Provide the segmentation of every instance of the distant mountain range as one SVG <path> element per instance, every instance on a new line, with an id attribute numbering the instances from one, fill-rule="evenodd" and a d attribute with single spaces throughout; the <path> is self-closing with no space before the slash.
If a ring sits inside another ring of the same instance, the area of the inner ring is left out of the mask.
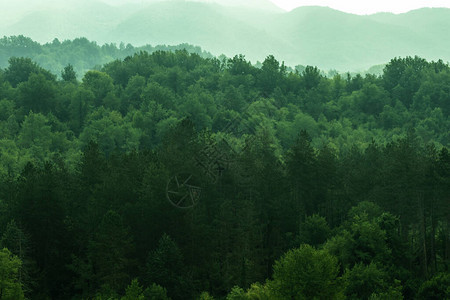
<path id="1" fill-rule="evenodd" d="M 69 39 L 84 37 L 102 43 L 131 43 L 137 46 L 147 44 L 175 44 L 186 43 L 198 45 L 216 55 L 224 54 L 228 56 L 243 54 L 253 62 L 262 61 L 267 55 L 271 54 L 288 65 L 314 65 L 324 69 L 335 69 L 341 71 L 363 70 L 375 65 L 388 62 L 392 57 L 417 55 L 428 59 L 450 61 L 450 9 L 438 8 L 425 8 L 398 15 L 383 13 L 365 16 L 354 15 L 323 7 L 301 7 L 289 12 L 282 11 L 268 0 L 240 1 L 246 5 L 239 5 L 239 1 L 212 0 L 190 1 L 173 0 L 169 1 L 143 0 L 130 1 L 123 5 L 121 0 L 85 0 L 51 1 L 45 2 L 34 1 L 35 5 L 23 11 L 22 15 L 9 16 L 6 21 L 7 12 L 0 13 L 0 18 L 5 17 L 0 23 L 0 34 L 5 36 L 22 34 L 40 42 L 51 42 L 54 38 Z M 8 10 L 7 0 L 0 0 L 0 5 L 4 4 Z M 11 13 L 14 8 L 10 5 Z"/>

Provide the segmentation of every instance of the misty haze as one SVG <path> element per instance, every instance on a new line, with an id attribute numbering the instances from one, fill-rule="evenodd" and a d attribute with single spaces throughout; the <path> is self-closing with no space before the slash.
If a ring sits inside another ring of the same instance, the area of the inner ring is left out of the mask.
<path id="1" fill-rule="evenodd" d="M 8 8 L 1 12 L 0 28 L 3 35 L 25 35 L 40 43 L 51 42 L 55 37 L 61 40 L 85 37 L 100 44 L 125 42 L 135 46 L 167 44 L 172 45 L 187 43 L 199 46 L 215 55 L 225 54 L 229 57 L 242 53 L 254 63 L 264 60 L 268 54 L 272 54 L 290 66 L 303 65 L 314 65 L 326 70 L 331 69 L 342 71 L 364 71 L 375 65 L 384 64 L 394 57 L 417 55 L 424 58 L 449 60 L 450 39 L 446 38 L 450 24 L 450 8 L 421 9 L 398 15 L 383 13 L 365 16 L 353 15 L 322 7 L 300 7 L 290 12 L 284 11 L 268 0 L 238 1 L 176 1 L 116 1 L 112 0 L 56 1 L 23 1 L 2 1 L 2 6 Z"/>

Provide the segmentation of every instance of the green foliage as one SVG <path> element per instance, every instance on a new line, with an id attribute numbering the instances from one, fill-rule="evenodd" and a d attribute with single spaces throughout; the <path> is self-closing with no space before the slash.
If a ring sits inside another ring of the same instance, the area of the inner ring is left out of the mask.
<path id="1" fill-rule="evenodd" d="M 203 51 L 200 47 L 187 44 L 181 44 L 177 46 L 170 46 L 162 45 L 156 46 L 146 45 L 139 47 L 134 47 L 130 44 L 126 45 L 107 44 L 99 45 L 95 42 L 89 41 L 85 38 L 75 38 L 72 40 L 65 40 L 61 43 L 57 38 L 50 43 L 40 44 L 23 35 L 0 38 L 0 68 L 7 66 L 8 59 L 15 57 L 25 57 L 36 62 L 41 66 L 55 74 L 64 74 L 66 69 L 69 65 L 73 65 L 73 70 L 80 80 L 87 71 L 96 67 L 110 62 L 115 59 L 123 59 L 141 51 L 147 51 L 151 53 L 159 50 L 172 51 L 186 49 L 191 53 L 196 53 L 202 55 L 202 57 L 213 57 L 210 53 Z M 71 82 L 74 74 L 70 72 L 68 74 Z"/>
<path id="2" fill-rule="evenodd" d="M 39 74 L 43 76 L 44 80 L 54 81 L 56 77 L 48 71 L 40 67 L 34 62 L 28 58 L 12 57 L 8 60 L 9 66 L 5 70 L 4 76 L 7 81 L 14 87 L 21 83 L 29 80 L 29 78 L 32 74 L 39 75 Z"/>
<path id="3" fill-rule="evenodd" d="M 0 100 L 0 120 L 2 121 L 6 121 L 10 116 L 14 115 L 15 109 L 15 104 L 13 101 L 5 99 L 1 99 L 3 100 Z"/>
<path id="4" fill-rule="evenodd" d="M 385 292 L 378 293 L 374 293 L 367 299 L 372 300 L 387 300 L 391 299 L 396 300 L 403 300 L 404 298 L 402 294 L 402 288 L 400 284 L 400 281 L 395 281 L 396 286 L 392 286 Z"/>
<path id="5" fill-rule="evenodd" d="M 72 65 L 70 64 L 68 64 L 61 73 L 61 77 L 64 81 L 69 82 L 76 82 L 77 77 Z"/>
<path id="6" fill-rule="evenodd" d="M 0 248 L 6 248 L 10 250 L 11 254 L 17 257 L 21 261 L 21 265 L 18 269 L 18 282 L 22 285 L 22 289 L 25 294 L 31 292 L 32 288 L 35 283 L 33 278 L 35 269 L 35 263 L 30 259 L 31 251 L 31 247 L 29 241 L 29 237 L 19 228 L 14 220 L 12 220 L 7 224 L 6 228 L 1 237 L 0 242 Z"/>
<path id="7" fill-rule="evenodd" d="M 236 286 L 232 288 L 229 294 L 228 294 L 226 299 L 229 300 L 245 300 L 247 299 L 245 291 L 241 288 L 237 286 Z"/>
<path id="8" fill-rule="evenodd" d="M 316 159 L 313 147 L 312 147 L 309 135 L 303 129 L 298 137 L 296 141 L 287 154 L 287 171 L 291 180 L 291 188 L 296 189 L 298 199 L 294 205 L 300 205 L 303 207 L 297 207 L 296 209 L 300 215 L 300 213 L 310 214 L 314 210 L 313 205 L 312 192 L 315 180 L 315 175 Z"/>
<path id="9" fill-rule="evenodd" d="M 32 152 L 32 157 L 38 160 L 42 161 L 44 157 L 48 155 L 52 142 L 52 135 L 51 128 L 48 124 L 48 120 L 43 114 L 30 112 L 25 118 L 19 133 L 18 138 L 18 145 L 23 149 L 30 149 Z"/>
<path id="10" fill-rule="evenodd" d="M 139 109 L 142 103 L 142 100 L 145 99 L 143 95 L 144 89 L 146 86 L 146 78 L 142 76 L 137 75 L 130 78 L 124 91 L 125 97 L 125 101 L 122 107 L 125 111 L 130 109 L 130 106 L 134 108 Z M 160 102 L 162 97 L 157 97 Z M 152 96 L 149 97 L 153 97 L 153 92 Z"/>
<path id="11" fill-rule="evenodd" d="M 21 264 L 21 262 L 19 258 L 11 253 L 7 248 L 3 248 L 0 252 L 0 295 L 1 299 L 10 300 L 16 300 L 25 299 L 22 289 L 22 286 L 19 280 L 19 271 Z"/>
<path id="12" fill-rule="evenodd" d="M 0 162 L 0 173 L 3 177 L 9 173 L 13 173 L 17 174 L 22 166 L 20 166 L 19 149 L 16 144 L 13 140 L 5 139 L 0 139 L 0 149 L 2 149 L 1 153 L 2 159 Z"/>
<path id="13" fill-rule="evenodd" d="M 247 291 L 246 295 L 248 300 L 266 300 L 275 299 L 276 296 L 270 288 L 270 284 L 267 284 L 263 285 L 259 283 L 253 283 Z"/>
<path id="14" fill-rule="evenodd" d="M 145 298 L 143 294 L 143 289 L 139 284 L 138 280 L 137 279 L 133 279 L 130 285 L 126 288 L 126 292 L 125 296 L 122 297 L 121 300 L 144 300 Z"/>
<path id="15" fill-rule="evenodd" d="M 30 110 L 36 112 L 43 112 L 45 113 L 53 110 L 54 103 L 56 92 L 55 88 L 52 81 L 47 80 L 43 74 L 31 74 L 27 81 L 20 83 L 18 86 L 20 103 L 24 112 L 24 113 L 28 113 Z"/>
<path id="16" fill-rule="evenodd" d="M 418 294 L 418 298 L 427 299 L 446 299 L 450 298 L 450 273 L 439 273 L 434 276 L 429 280 L 425 281 L 420 287 Z"/>
<path id="17" fill-rule="evenodd" d="M 68 109 L 69 111 L 69 125 L 73 132 L 78 135 L 83 128 L 85 123 L 89 108 L 89 104 L 93 104 L 95 95 L 89 90 L 82 88 L 78 88 L 74 93 L 71 98 Z"/>
<path id="18" fill-rule="evenodd" d="M 199 297 L 198 300 L 214 300 L 214 297 L 212 296 L 207 292 L 202 292 Z"/>
<path id="19" fill-rule="evenodd" d="M 308 244 L 314 246 L 318 246 L 322 244 L 327 240 L 331 233 L 331 230 L 328 225 L 326 219 L 316 214 L 311 216 L 306 218 L 306 219 L 300 226 L 299 235 L 299 239 L 301 243 Z"/>
<path id="20" fill-rule="evenodd" d="M 118 111 L 112 111 L 106 110 L 102 107 L 86 117 L 86 122 L 87 124 L 84 129 L 80 134 L 80 140 L 83 145 L 87 145 L 90 141 L 95 141 L 99 146 L 101 150 L 108 154 L 116 150 L 127 151 L 135 150 L 139 148 L 139 142 L 141 135 L 141 130 L 132 127 L 130 123 L 125 119 L 122 116 Z"/>
<path id="21" fill-rule="evenodd" d="M 382 211 L 380 207 L 376 204 L 372 202 L 366 201 L 361 201 L 358 205 L 351 208 L 348 214 L 350 220 L 354 220 L 364 215 L 368 220 L 373 220 L 377 217 L 379 217 L 382 213 Z"/>
<path id="22" fill-rule="evenodd" d="M 265 59 L 263 63 L 260 71 L 257 77 L 257 81 L 263 93 L 267 95 L 271 94 L 274 91 L 275 87 L 279 86 L 285 74 L 286 70 L 284 63 L 280 66 L 280 64 L 272 54 Z"/>
<path id="23" fill-rule="evenodd" d="M 144 299 L 153 300 L 169 300 L 171 299 L 167 296 L 167 292 L 166 289 L 157 284 L 153 283 L 144 291 Z"/>
<path id="24" fill-rule="evenodd" d="M 123 224 L 122 217 L 114 211 L 109 210 L 104 216 L 98 228 L 94 237 L 89 246 L 89 257 L 95 271 L 95 277 L 99 284 L 113 291 L 119 291 L 124 288 L 129 276 L 128 271 L 132 264 L 131 254 L 133 249 L 133 243 L 128 230 Z"/>
<path id="25" fill-rule="evenodd" d="M 388 274 L 381 268 L 374 263 L 370 263 L 369 265 L 365 265 L 361 263 L 357 263 L 352 269 L 346 269 L 343 278 L 346 288 L 345 293 L 349 299 L 368 299 L 370 295 L 374 294 L 374 293 L 378 294 L 385 291 L 388 285 Z"/>
<path id="26" fill-rule="evenodd" d="M 65 208 L 63 199 L 61 196 L 64 183 L 64 171 L 51 163 L 48 162 L 41 166 L 36 166 L 30 163 L 26 165 L 19 178 L 16 186 L 17 192 L 9 194 L 8 201 L 12 215 L 18 224 L 21 224 L 21 229 L 29 235 L 30 241 L 32 258 L 36 263 L 37 273 L 40 274 L 45 270 L 46 276 L 35 275 L 36 282 L 40 289 L 32 291 L 37 295 L 54 294 L 62 292 L 57 287 L 68 278 L 63 275 L 70 256 L 68 245 L 68 235 L 67 226 L 64 222 Z"/>
<path id="27" fill-rule="evenodd" d="M 427 67 L 427 63 L 425 59 L 415 56 L 414 58 L 410 57 L 404 58 L 396 58 L 391 60 L 390 63 L 385 66 L 383 74 L 383 81 L 385 89 L 389 92 L 396 98 L 400 100 L 408 108 L 411 103 L 414 94 L 419 89 L 423 73 L 419 72 Z"/>
<path id="28" fill-rule="evenodd" d="M 304 244 L 297 249 L 290 250 L 277 261 L 274 266 L 273 283 L 276 295 L 286 298 L 305 299 L 326 299 L 337 298 L 340 294 L 338 278 L 338 263 L 337 258 L 330 254 L 325 250 L 317 250 L 308 245 Z"/>
<path id="29" fill-rule="evenodd" d="M 278 299 L 279 295 L 278 295 L 273 291 L 272 282 L 267 282 L 266 284 L 254 283 L 245 291 L 241 288 L 237 286 L 233 287 L 230 292 L 227 296 L 226 300 L 261 300 Z"/>
<path id="30" fill-rule="evenodd" d="M 186 51 L 158 52 L 141 52 L 84 73 L 64 62 L 63 80 L 57 80 L 30 60 L 12 58 L 6 70 L 0 70 L 0 217 L 1 247 L 5 246 L 23 262 L 18 272 L 25 296 L 39 299 L 119 298 L 180 299 L 192 298 L 207 290 L 203 297 L 247 299 L 321 298 L 326 299 L 344 297 L 382 299 L 413 299 L 425 295 L 443 295 L 447 270 L 449 265 L 448 202 L 450 175 L 448 100 L 449 65 L 415 58 L 393 59 L 381 75 L 340 75 L 332 72 L 328 78 L 316 67 L 299 67 L 295 73 L 271 56 L 256 68 L 242 56 L 226 59 L 206 59 Z M 175 174 L 192 175 L 192 186 L 185 185 L 180 188 L 199 196 L 194 207 L 180 210 L 168 202 L 169 188 L 176 189 Z M 56 41 L 46 46 L 56 51 L 78 47 L 95 58 L 105 51 L 113 55 L 115 46 L 101 48 L 85 39 L 62 42 Z M 39 47 L 25 39 L 17 41 L 32 47 Z M 84 76 L 79 83 L 72 71 Z"/>
<path id="31" fill-rule="evenodd" d="M 168 289 L 171 298 L 178 299 L 182 299 L 186 294 L 186 280 L 184 271 L 185 269 L 181 252 L 176 244 L 167 234 L 163 234 L 158 243 L 158 247 L 153 251 L 149 253 L 146 264 L 146 276 L 147 282 L 154 282 Z"/>
<path id="32" fill-rule="evenodd" d="M 370 219 L 367 214 L 364 212 L 353 217 L 351 224 L 337 236 L 329 240 L 325 246 L 330 252 L 338 256 L 341 262 L 346 266 L 352 265 L 358 262 L 363 262 L 367 264 L 371 262 L 385 262 L 391 254 L 391 249 L 388 248 L 386 231 L 381 228 L 378 219 Z"/>
<path id="33" fill-rule="evenodd" d="M 113 81 L 111 77 L 107 74 L 99 71 L 89 71 L 83 76 L 82 83 L 85 88 L 93 92 L 94 96 L 94 106 L 100 106 L 104 100 L 107 95 L 113 90 Z"/>
<path id="34" fill-rule="evenodd" d="M 317 67 L 310 66 L 306 66 L 306 68 L 302 71 L 302 75 L 303 83 L 306 89 L 309 90 L 318 86 L 320 82 L 322 77 L 320 74 L 320 72 Z"/>

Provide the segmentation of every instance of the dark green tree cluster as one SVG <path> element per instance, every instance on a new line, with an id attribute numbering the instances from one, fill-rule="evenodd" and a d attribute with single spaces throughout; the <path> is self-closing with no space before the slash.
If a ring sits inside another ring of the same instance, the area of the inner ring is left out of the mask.
<path id="1" fill-rule="evenodd" d="M 88 71 L 79 82 L 70 64 L 62 69 L 62 81 L 27 58 L 13 58 L 0 74 L 0 246 L 1 298 L 12 299 L 214 299 L 444 299 L 449 297 L 450 231 L 450 174 L 448 94 L 450 67 L 442 62 L 427 62 L 419 58 L 395 58 L 387 65 L 382 76 L 346 76 L 323 77 L 318 69 L 308 66 L 300 73 L 290 72 L 271 55 L 256 69 L 242 55 L 226 60 L 206 59 L 186 51 L 158 52 L 143 52 L 106 64 L 99 70 Z"/>

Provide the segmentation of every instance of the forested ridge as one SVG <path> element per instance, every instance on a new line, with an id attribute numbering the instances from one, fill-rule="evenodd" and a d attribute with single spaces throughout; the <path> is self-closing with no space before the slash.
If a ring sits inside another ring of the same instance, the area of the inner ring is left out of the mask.
<path id="1" fill-rule="evenodd" d="M 78 79 L 82 78 L 85 72 L 99 68 L 104 64 L 112 61 L 116 59 L 122 59 L 135 53 L 141 51 L 146 51 L 149 53 L 156 51 L 172 51 L 184 49 L 191 53 L 195 53 L 206 58 L 213 58 L 212 54 L 202 50 L 200 47 L 187 44 L 181 44 L 176 46 L 160 45 L 155 46 L 147 45 L 136 47 L 130 44 L 120 43 L 119 45 L 112 43 L 108 43 L 100 45 L 85 38 L 76 38 L 72 40 L 65 40 L 61 41 L 55 37 L 52 42 L 41 44 L 24 35 L 0 37 L 0 68 L 4 68 L 8 66 L 8 61 L 10 57 L 25 57 L 30 58 L 44 68 L 52 72 L 53 74 L 60 75 L 60 71 L 69 64 L 73 64 L 73 68 L 77 75 Z"/>
<path id="2" fill-rule="evenodd" d="M 323 76 L 317 68 L 308 66 L 300 72 L 291 72 L 273 56 L 268 56 L 258 69 L 240 55 L 229 59 L 205 58 L 185 50 L 141 52 L 107 63 L 95 70 L 87 71 L 80 80 L 72 65 L 65 65 L 59 77 L 27 58 L 13 56 L 0 74 L 0 285 L 1 299 L 230 299 L 445 299 L 450 297 L 450 155 L 447 148 L 450 140 L 450 66 L 442 61 L 429 62 L 418 57 L 394 58 L 385 66 L 382 76 L 338 74 L 331 78 Z"/>

